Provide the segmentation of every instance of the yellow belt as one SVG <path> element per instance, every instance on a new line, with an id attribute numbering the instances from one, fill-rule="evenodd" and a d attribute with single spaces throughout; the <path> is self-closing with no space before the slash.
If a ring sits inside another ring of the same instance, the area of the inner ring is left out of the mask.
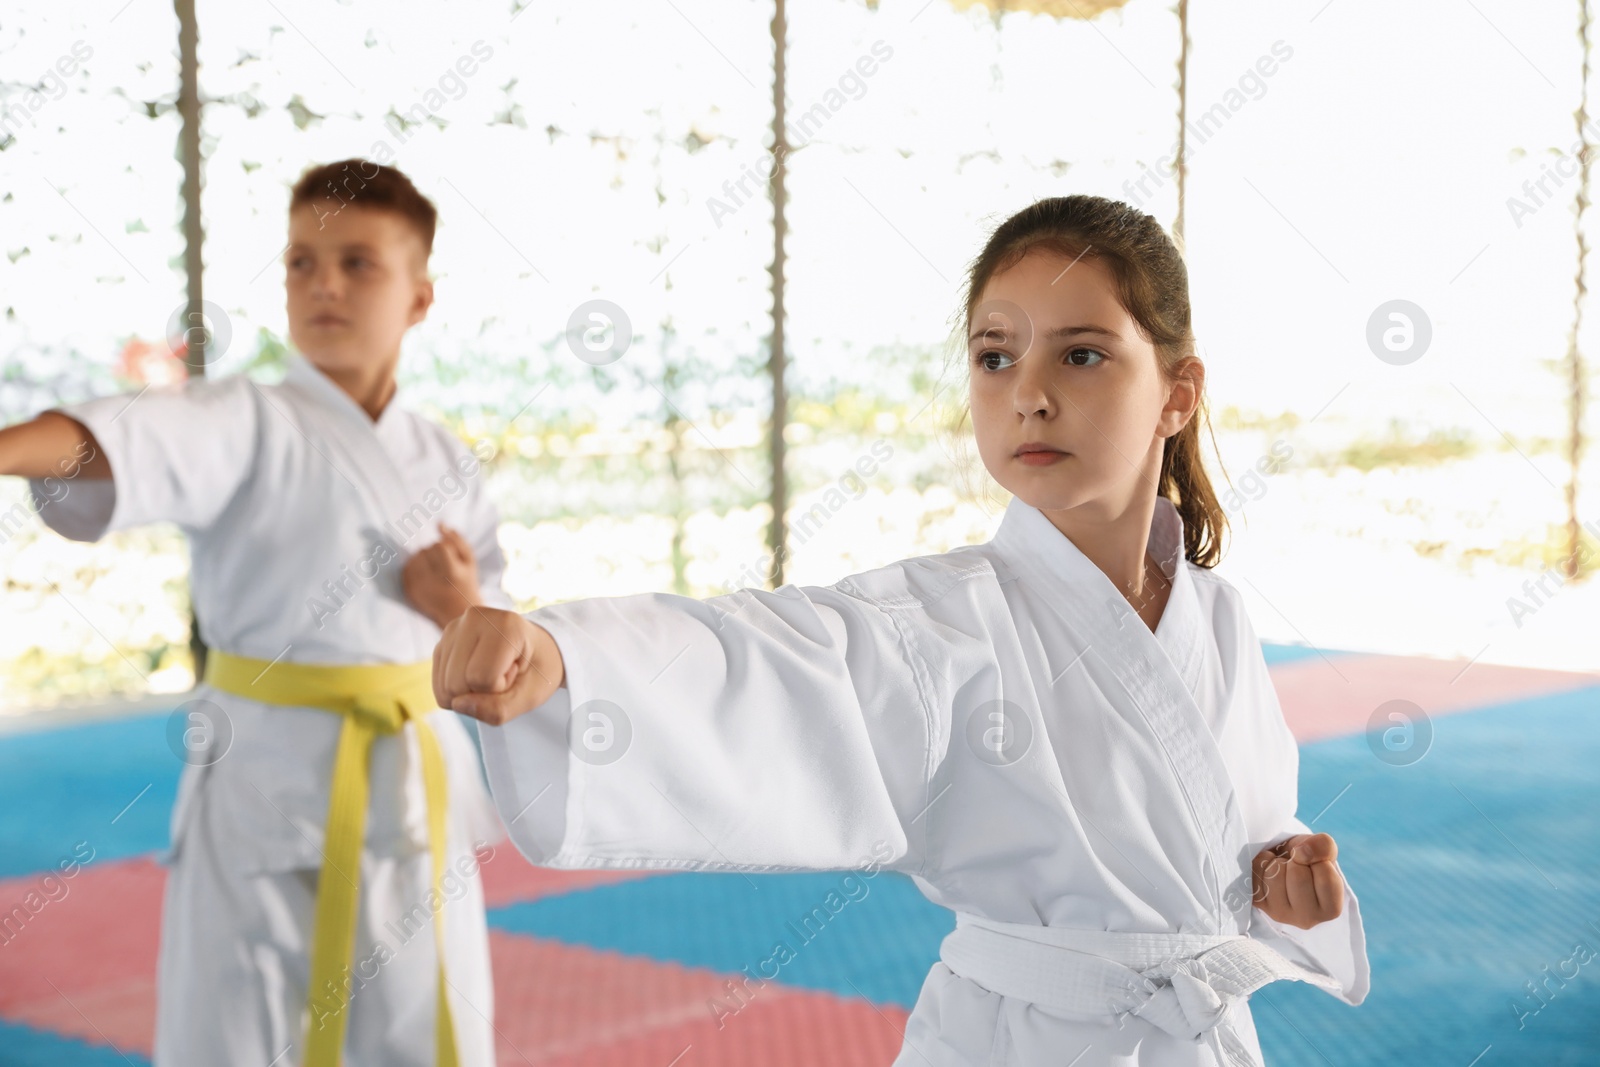
<path id="1" fill-rule="evenodd" d="M 457 1067 L 457 1058 L 444 974 L 443 877 L 446 860 L 446 773 L 437 737 L 423 718 L 437 707 L 431 683 L 431 660 L 405 664 L 323 665 L 268 661 L 233 655 L 208 649 L 204 681 L 218 689 L 264 703 L 318 708 L 343 715 L 325 827 L 324 859 L 319 878 L 311 956 L 308 1034 L 304 1067 L 339 1067 L 346 1022 L 346 981 L 350 973 L 357 914 L 359 876 L 369 792 L 369 753 L 375 735 L 398 733 L 407 721 L 414 723 L 419 744 L 426 801 L 433 888 L 441 907 L 431 908 L 439 963 L 436 1035 L 437 1067 Z M 335 1005 L 319 1004 L 319 990 Z"/>

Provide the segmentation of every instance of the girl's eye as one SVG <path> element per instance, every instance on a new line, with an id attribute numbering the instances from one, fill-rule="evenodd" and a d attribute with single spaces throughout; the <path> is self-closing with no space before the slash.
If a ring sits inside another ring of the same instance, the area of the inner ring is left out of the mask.
<path id="1" fill-rule="evenodd" d="M 979 363 L 985 371 L 995 371 L 1003 369 L 1015 362 L 1008 354 L 994 350 L 987 350 L 978 354 L 975 358 L 975 362 Z M 1004 365 L 996 366 L 993 360 L 1002 360 L 1007 361 Z"/>
<path id="2" fill-rule="evenodd" d="M 993 372 L 1005 369 L 1017 362 L 1006 353 L 995 350 L 984 350 L 973 359 L 987 371 Z M 1104 355 L 1092 349 L 1086 348 L 1076 348 L 1066 352 L 1067 365 L 1075 367 L 1089 367 L 1105 360 Z M 1079 362 L 1078 356 L 1090 357 L 1085 361 Z"/>
<path id="3" fill-rule="evenodd" d="M 357 270 L 363 269 L 369 265 L 369 261 L 362 257 L 353 257 L 345 262 L 348 269 Z"/>
<path id="4" fill-rule="evenodd" d="M 288 264 L 290 269 L 297 270 L 303 269 L 308 263 L 308 258 L 303 256 L 298 256 L 290 259 Z"/>

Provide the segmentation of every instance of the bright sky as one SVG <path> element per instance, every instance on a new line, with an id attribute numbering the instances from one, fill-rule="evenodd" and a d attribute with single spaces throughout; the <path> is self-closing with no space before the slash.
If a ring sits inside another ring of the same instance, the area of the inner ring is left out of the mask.
<path id="1" fill-rule="evenodd" d="M 1572 7 L 1483 0 L 1255 2 L 1192 5 L 1189 110 L 1192 123 L 1216 107 L 1210 136 L 1191 139 L 1187 257 L 1213 408 L 1300 416 L 1296 450 L 1337 449 L 1398 424 L 1408 441 L 1456 431 L 1498 448 L 1509 433 L 1521 449 L 1494 471 L 1427 488 L 1433 509 L 1415 538 L 1451 542 L 1491 510 L 1519 535 L 1562 519 L 1566 380 L 1558 372 L 1573 314 L 1573 178 L 1548 183 L 1536 202 L 1523 185 L 1572 162 L 1581 63 Z M 671 359 L 691 354 L 727 371 L 769 331 L 770 204 L 762 195 L 720 214 L 709 202 L 761 161 L 770 121 L 770 6 L 725 0 L 624 4 L 538 3 L 514 15 L 505 3 L 418 3 L 200 2 L 201 52 L 206 114 L 206 296 L 227 310 L 234 340 L 218 371 L 247 357 L 258 326 L 284 332 L 280 256 L 288 185 L 306 163 L 387 149 L 441 208 L 435 311 L 409 340 L 412 353 L 482 352 L 504 375 L 461 383 L 456 392 L 510 414 L 532 398 L 567 352 L 551 346 L 579 303 L 601 296 L 623 306 L 640 338 L 629 358 L 647 378 L 660 367 L 662 323 L 671 319 Z M 883 382 L 873 349 L 944 344 L 965 268 L 994 224 L 1035 197 L 1085 191 L 1136 201 L 1170 225 L 1177 205 L 1171 178 L 1135 189 L 1176 136 L 1176 20 L 1167 1 L 1138 0 L 1089 24 L 955 10 L 944 0 L 808 0 L 790 5 L 790 116 L 836 102 L 789 167 L 789 327 L 797 383 Z M 176 80 L 174 16 L 159 0 L 24 1 L 0 29 L 0 64 L 8 81 L 36 81 L 76 48 L 91 50 L 58 99 L 51 88 L 0 156 L 0 348 L 9 377 L 58 375 L 70 350 L 103 364 L 130 332 L 155 339 L 182 298 L 175 115 L 145 118 L 143 102 L 167 98 Z M 1429 350 L 1404 366 L 1379 360 L 1367 343 L 1369 318 L 1393 299 L 1418 305 L 1432 326 Z M 572 385 L 540 396 L 527 412 L 589 407 L 618 422 L 660 403 L 644 383 L 602 397 Z M 723 373 L 686 386 L 676 399 L 690 416 L 762 406 L 764 385 Z M 1282 555 L 1284 533 L 1269 550 L 1239 530 L 1240 562 Z M 403 136 L 383 123 L 389 109 L 433 116 Z M 7 418 L 44 403 L 12 387 L 0 395 Z M 1600 479 L 1589 473 L 1580 501 L 1585 517 L 1600 517 Z M 1486 617 L 1503 611 L 1499 586 L 1475 593 Z M 299 130 L 286 109 L 293 100 L 319 117 Z M 1480 642 L 1465 632 L 1440 643 L 1469 655 Z M 1267 449 L 1265 437 L 1243 446 L 1243 464 Z M 30 100 L 12 84 L 4 89 L 7 107 Z M 1261 622 L 1292 641 L 1297 627 Z M 1508 197 L 1533 210 L 1515 219 Z M 1582 340 L 1595 352 L 1592 314 Z"/>
<path id="2" fill-rule="evenodd" d="M 771 205 L 759 197 L 717 220 L 707 202 L 761 159 L 771 111 L 766 4 L 533 5 L 512 18 L 504 4 L 455 4 L 446 23 L 391 3 L 285 3 L 201 3 L 203 89 L 222 103 L 207 111 L 207 294 L 236 317 L 235 338 L 283 324 L 279 255 L 287 185 L 306 162 L 388 147 L 441 206 L 440 300 L 417 348 L 486 345 L 510 360 L 529 360 L 574 306 L 598 292 L 621 304 L 643 334 L 671 314 L 680 337 L 725 358 L 765 333 Z M 1315 413 L 1349 381 L 1337 414 L 1422 417 L 1435 424 L 1533 430 L 1562 383 L 1535 362 L 1565 355 L 1574 253 L 1569 206 L 1574 182 L 1517 226 L 1504 202 L 1573 143 L 1579 59 L 1570 10 L 1496 4 L 1333 2 L 1197 5 L 1191 30 L 1190 118 L 1233 104 L 1210 139 L 1192 138 L 1188 227 L 1195 308 L 1219 403 Z M 792 328 L 797 368 L 806 379 L 867 376 L 861 356 L 877 343 L 939 343 L 957 300 L 962 269 L 993 224 L 1034 197 L 1082 190 L 1134 200 L 1171 223 L 1174 183 L 1133 185 L 1170 146 L 1175 132 L 1175 19 L 1164 4 L 1137 1 L 1090 24 L 954 11 L 944 2 L 836 2 L 794 5 L 789 53 L 792 114 L 808 110 L 877 45 L 886 56 L 790 160 Z M 165 5 L 35 3 L 0 31 L 8 78 L 26 82 L 78 47 L 92 51 L 63 99 L 49 99 L 0 158 L 4 248 L 17 262 L 1 262 L 7 347 L 74 345 L 93 355 L 130 330 L 154 337 L 180 296 L 173 116 L 150 120 L 128 105 L 171 92 L 174 24 Z M 1376 305 L 1399 296 L 1422 305 L 1435 326 L 1435 354 L 1399 372 L 1364 352 L 1364 321 Z M 383 115 L 420 107 L 448 125 L 395 134 Z M 284 107 L 294 97 L 323 119 L 297 130 Z M 490 124 L 512 108 L 523 125 Z M 264 108 L 246 119 L 245 94 Z"/>

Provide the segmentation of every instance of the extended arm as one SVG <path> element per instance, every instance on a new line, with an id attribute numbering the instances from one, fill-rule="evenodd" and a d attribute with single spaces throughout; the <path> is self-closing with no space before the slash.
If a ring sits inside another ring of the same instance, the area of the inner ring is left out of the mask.
<path id="1" fill-rule="evenodd" d="M 258 418 L 250 381 L 240 375 L 150 388 L 135 394 L 112 394 L 61 406 L 26 423 L 0 431 L 0 473 L 27 477 L 42 521 L 62 535 L 78 541 L 96 541 L 107 533 L 157 521 L 170 521 L 191 532 L 209 527 L 247 476 L 256 453 Z"/>
<path id="2" fill-rule="evenodd" d="M 0 429 L 0 474 L 39 479 L 80 477 L 93 480 L 103 480 L 112 478 L 110 466 L 92 433 L 80 422 L 58 411 L 48 411 L 29 421 Z"/>
<path id="3" fill-rule="evenodd" d="M 761 870 L 855 869 L 876 861 L 915 874 L 926 862 L 927 809 L 938 736 L 928 668 L 908 653 L 908 629 L 931 630 L 915 606 L 902 607 L 902 618 L 835 587 L 784 587 L 699 600 L 665 594 L 583 600 L 539 609 L 525 618 L 475 606 L 447 628 L 435 657 L 436 700 L 490 723 L 480 728 L 492 792 L 515 841 L 529 859 L 546 866 Z M 968 677 L 989 654 L 977 643 L 947 664 L 952 676 Z"/>

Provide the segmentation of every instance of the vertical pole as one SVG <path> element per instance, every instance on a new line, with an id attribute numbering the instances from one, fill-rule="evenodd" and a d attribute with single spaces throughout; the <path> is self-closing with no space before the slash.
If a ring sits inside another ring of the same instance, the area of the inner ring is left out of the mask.
<path id="1" fill-rule="evenodd" d="M 1568 444 L 1569 476 L 1565 492 L 1567 512 L 1567 539 L 1565 560 L 1561 570 L 1567 579 L 1576 577 L 1578 569 L 1578 552 L 1582 531 L 1579 524 L 1577 498 L 1583 448 L 1582 423 L 1585 406 L 1585 385 L 1584 364 L 1578 342 L 1586 287 L 1585 268 L 1587 249 L 1584 227 L 1586 211 L 1590 203 L 1589 188 L 1593 146 L 1589 138 L 1587 116 L 1587 93 L 1590 77 L 1590 19 L 1587 0 L 1579 0 L 1579 40 L 1582 55 L 1580 101 L 1575 117 L 1582 149 L 1580 153 L 1580 173 L 1575 214 L 1577 264 L 1575 276 L 1574 315 L 1568 341 L 1568 362 L 1570 377 Z"/>
<path id="2" fill-rule="evenodd" d="M 208 329 L 195 327 L 204 322 L 202 279 L 203 271 L 202 248 L 203 234 L 201 212 L 200 105 L 198 83 L 198 32 L 194 0 L 174 0 L 179 26 L 180 77 L 178 111 L 180 116 L 179 155 L 183 170 L 182 198 L 184 206 L 182 224 L 185 248 L 184 262 L 187 284 L 183 336 L 186 340 L 185 360 L 190 378 L 205 376 L 210 334 Z M 191 595 L 190 646 L 197 682 L 204 675 L 206 649 L 201 639 Z"/>
<path id="3" fill-rule="evenodd" d="M 194 0 L 175 0 L 175 9 L 179 20 L 180 86 L 177 104 L 180 118 L 179 155 L 183 170 L 182 198 L 183 202 L 182 228 L 185 246 L 184 261 L 187 285 L 187 303 L 183 336 L 188 343 L 184 356 L 190 377 L 203 377 L 206 373 L 208 330 L 192 328 L 204 322 L 202 313 L 203 237 L 201 205 L 200 112 L 197 51 L 198 35 Z"/>
<path id="4" fill-rule="evenodd" d="M 1188 0 L 1178 0 L 1177 8 L 1180 30 L 1180 51 L 1178 61 L 1178 109 L 1179 131 L 1175 165 L 1176 175 L 1177 211 L 1172 232 L 1179 251 L 1185 253 L 1185 198 L 1187 169 L 1186 152 L 1187 119 L 1186 115 L 1187 95 L 1187 58 L 1189 46 L 1188 17 Z"/>
<path id="5" fill-rule="evenodd" d="M 770 430 L 771 492 L 772 517 L 768 532 L 768 546 L 773 558 L 769 576 L 770 586 L 783 585 L 785 564 L 787 493 L 784 432 L 787 420 L 786 361 L 784 336 L 785 314 L 785 279 L 786 193 L 785 170 L 788 152 L 785 113 L 786 77 L 786 16 L 784 0 L 775 0 L 772 27 L 774 50 L 773 98 L 774 102 L 771 195 L 774 207 L 773 224 L 774 251 L 771 269 L 772 283 L 772 325 L 769 365 L 773 397 Z"/>

